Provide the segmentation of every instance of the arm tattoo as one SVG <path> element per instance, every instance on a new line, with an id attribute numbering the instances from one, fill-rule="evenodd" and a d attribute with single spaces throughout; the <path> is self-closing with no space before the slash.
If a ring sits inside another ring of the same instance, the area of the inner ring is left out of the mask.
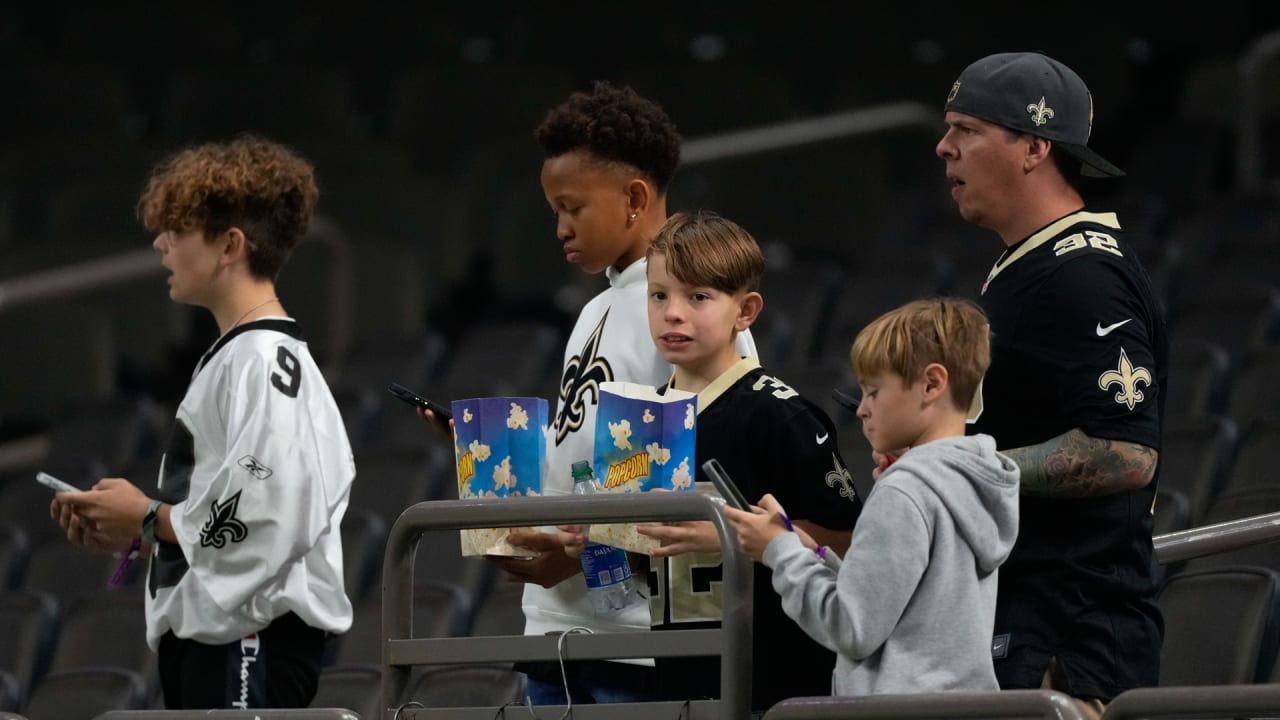
<path id="1" fill-rule="evenodd" d="M 1084 497 L 1103 495 L 1146 486 L 1154 475 L 1158 454 L 1154 449 L 1133 443 L 1090 437 L 1077 428 L 1040 444 L 1003 451 L 1020 467 L 1022 493 L 1039 496 Z"/>

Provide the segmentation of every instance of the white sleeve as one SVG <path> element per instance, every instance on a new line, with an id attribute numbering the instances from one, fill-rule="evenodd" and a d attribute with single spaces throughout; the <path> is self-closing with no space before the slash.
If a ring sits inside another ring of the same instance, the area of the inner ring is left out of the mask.
<path id="1" fill-rule="evenodd" d="M 784 611 L 818 643 L 856 661 L 873 655 L 888 639 L 914 594 L 928 564 L 931 534 L 923 515 L 912 499 L 893 486 L 886 486 L 871 495 L 855 526 L 850 547 L 842 562 L 829 552 L 825 561 L 800 543 L 798 536 L 788 532 L 768 543 L 762 561 L 773 570 L 772 583 L 781 598 Z"/>
<path id="2" fill-rule="evenodd" d="M 225 454 L 205 467 L 215 468 L 212 477 L 197 481 L 208 490 L 175 506 L 170 520 L 191 570 L 219 607 L 228 612 L 241 606 L 264 587 L 287 574 L 290 565 L 313 548 L 321 535 L 328 531 L 335 505 L 343 499 L 326 497 L 326 473 L 344 472 L 341 468 L 324 466 L 329 455 L 320 450 L 325 434 L 307 401 L 317 390 L 307 386 L 324 381 L 307 356 L 300 358 L 283 343 L 268 348 L 270 353 L 245 353 L 241 362 L 226 366 L 226 375 L 213 385 L 218 393 L 215 403 L 226 431 Z"/>

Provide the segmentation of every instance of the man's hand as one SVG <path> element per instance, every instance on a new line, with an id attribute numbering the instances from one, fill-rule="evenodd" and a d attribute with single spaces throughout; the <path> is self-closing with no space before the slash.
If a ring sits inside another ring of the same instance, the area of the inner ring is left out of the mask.
<path id="1" fill-rule="evenodd" d="M 533 531 L 511 531 L 506 541 L 513 546 L 535 551 L 537 555 L 531 558 L 492 557 L 494 561 L 502 568 L 509 580 L 535 584 L 545 588 L 550 588 L 581 572 L 580 560 L 567 554 L 566 548 L 575 541 L 575 534 L 563 531 L 551 533 Z"/>
<path id="2" fill-rule="evenodd" d="M 61 492 L 55 494 L 55 506 L 51 506 L 51 515 L 58 507 L 58 521 L 68 532 L 68 537 L 74 542 L 92 547 L 129 545 L 132 539 L 141 534 L 141 525 L 151 500 L 129 481 L 122 478 L 107 478 L 101 480 L 88 491 L 78 492 Z M 71 514 L 64 519 L 64 514 L 69 506 Z"/>

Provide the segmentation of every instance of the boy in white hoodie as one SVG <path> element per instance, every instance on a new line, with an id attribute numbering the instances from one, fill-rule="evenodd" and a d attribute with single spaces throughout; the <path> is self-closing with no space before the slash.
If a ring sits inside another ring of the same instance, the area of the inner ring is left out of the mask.
<path id="1" fill-rule="evenodd" d="M 746 553 L 773 570 L 772 581 L 787 614 L 813 638 L 838 654 L 832 687 L 835 695 L 998 689 L 991 653 L 998 567 L 1008 556 L 1018 531 L 1018 469 L 1012 461 L 996 451 L 993 439 L 985 435 L 965 436 L 966 413 L 990 361 L 989 328 L 983 311 L 968 301 L 944 298 L 911 302 L 876 319 L 858 334 L 851 352 L 852 366 L 864 394 L 858 412 L 864 433 L 877 453 L 887 454 L 908 448 L 879 476 L 853 532 L 851 546 L 843 560 L 799 530 L 792 531 L 783 508 L 768 494 L 751 513 L 725 508 Z"/>

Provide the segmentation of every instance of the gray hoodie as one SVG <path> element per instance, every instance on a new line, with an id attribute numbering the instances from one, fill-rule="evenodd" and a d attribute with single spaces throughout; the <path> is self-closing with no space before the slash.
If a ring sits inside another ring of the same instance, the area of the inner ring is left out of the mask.
<path id="1" fill-rule="evenodd" d="M 833 695 L 998 689 L 991 653 L 998 567 L 1009 555 L 1018 531 L 1018 471 L 1013 461 L 998 452 L 990 435 L 945 438 L 910 449 L 882 474 L 867 498 L 843 562 L 830 551 L 823 560 L 791 533 L 780 535 L 767 545 L 761 561 L 773 570 L 772 581 L 786 611 L 811 637 L 838 654 L 833 681 Z"/>

